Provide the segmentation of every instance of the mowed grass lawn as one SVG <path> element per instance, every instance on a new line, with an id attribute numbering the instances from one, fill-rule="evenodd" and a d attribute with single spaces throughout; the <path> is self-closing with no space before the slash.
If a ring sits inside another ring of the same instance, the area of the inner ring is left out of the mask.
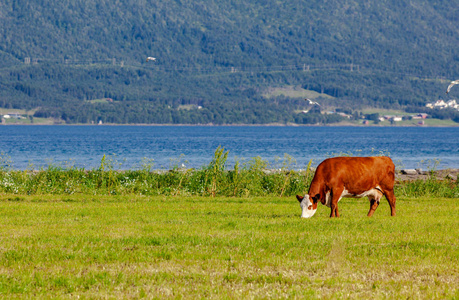
<path id="1" fill-rule="evenodd" d="M 0 297 L 5 298 L 204 298 L 423 298 L 459 298 L 459 199 L 397 198 L 397 217 L 391 217 L 388 204 L 385 198 L 372 218 L 365 217 L 370 205 L 366 199 L 343 199 L 340 203 L 341 219 L 329 219 L 329 208 L 320 205 L 317 214 L 311 219 L 301 219 L 299 203 L 292 197 L 224 198 L 199 197 L 81 196 L 34 196 L 0 195 Z"/>

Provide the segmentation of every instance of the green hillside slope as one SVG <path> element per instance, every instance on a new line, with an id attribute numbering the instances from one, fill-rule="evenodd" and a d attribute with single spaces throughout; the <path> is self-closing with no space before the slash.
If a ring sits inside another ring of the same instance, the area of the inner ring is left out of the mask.
<path id="1" fill-rule="evenodd" d="M 40 0 L 4 0 L 0 5 L 0 106 L 6 108 L 37 109 L 36 116 L 60 118 L 69 123 L 83 123 L 100 120 L 116 123 L 247 123 L 299 122 L 297 111 L 308 109 L 302 99 L 286 95 L 263 97 L 271 89 L 293 86 L 331 96 L 319 98 L 325 105 L 358 109 L 367 106 L 393 108 L 421 105 L 443 97 L 447 81 L 459 77 L 459 1 L 409 1 L 405 0 L 369 1 L 247 1 L 130 0 L 124 1 L 82 0 L 76 1 Z M 106 103 L 90 100 L 108 98 L 114 100 Z M 146 62 L 147 55 L 157 57 L 155 62 Z M 182 109 L 184 105 L 192 105 L 190 109 Z"/>

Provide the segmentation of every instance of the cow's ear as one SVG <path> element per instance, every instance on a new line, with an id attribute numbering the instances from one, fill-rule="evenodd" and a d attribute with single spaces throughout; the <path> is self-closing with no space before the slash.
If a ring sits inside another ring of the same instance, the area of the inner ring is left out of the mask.
<path id="1" fill-rule="evenodd" d="M 304 198 L 305 197 L 299 196 L 301 195 L 296 195 L 297 200 L 301 203 Z"/>

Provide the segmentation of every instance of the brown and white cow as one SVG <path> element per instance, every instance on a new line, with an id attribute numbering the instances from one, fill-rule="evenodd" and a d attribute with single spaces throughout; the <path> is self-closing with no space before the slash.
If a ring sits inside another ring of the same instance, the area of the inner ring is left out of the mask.
<path id="1" fill-rule="evenodd" d="M 338 208 L 338 203 L 342 197 L 367 197 L 370 201 L 370 208 L 368 216 L 372 216 L 379 204 L 381 198 L 384 195 L 388 201 L 391 209 L 391 215 L 395 216 L 396 213 L 395 208 L 396 200 L 393 189 L 394 187 L 395 167 L 390 157 L 377 156 L 379 157 L 337 157 L 324 160 L 317 168 L 308 192 L 304 197 L 296 196 L 302 209 L 302 217 L 307 218 L 312 217 L 317 209 L 318 201 L 331 208 L 331 212 L 330 217 L 339 217 Z"/>

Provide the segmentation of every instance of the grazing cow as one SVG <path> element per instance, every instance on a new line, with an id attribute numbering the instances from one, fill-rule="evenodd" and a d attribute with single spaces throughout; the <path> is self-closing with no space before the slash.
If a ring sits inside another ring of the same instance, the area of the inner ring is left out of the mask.
<path id="1" fill-rule="evenodd" d="M 317 209 L 318 201 L 331 208 L 331 212 L 330 217 L 339 217 L 338 208 L 338 203 L 342 197 L 353 197 L 358 198 L 367 196 L 370 201 L 370 210 L 367 216 L 371 217 L 378 206 L 383 194 L 388 201 L 391 209 L 391 215 L 395 216 L 396 213 L 395 208 L 396 199 L 393 191 L 394 185 L 395 167 L 390 157 L 380 157 L 337 157 L 324 160 L 317 168 L 308 192 L 304 197 L 296 196 L 302 209 L 302 217 L 307 218 L 312 217 Z"/>

